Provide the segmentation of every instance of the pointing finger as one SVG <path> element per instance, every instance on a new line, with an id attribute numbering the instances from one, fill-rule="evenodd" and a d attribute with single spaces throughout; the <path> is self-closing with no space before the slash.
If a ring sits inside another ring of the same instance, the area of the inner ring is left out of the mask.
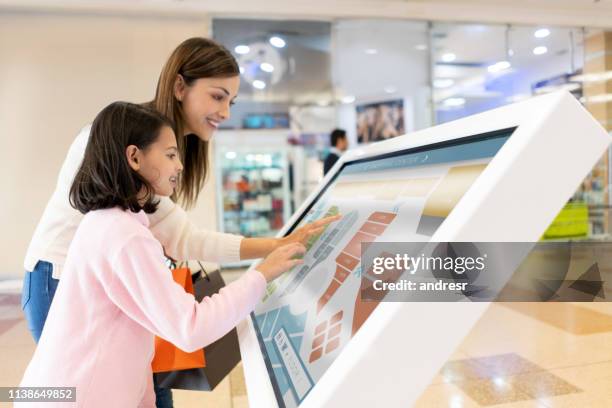
<path id="1" fill-rule="evenodd" d="M 341 215 L 338 214 L 338 215 L 326 217 L 322 219 L 316 221 L 312 223 L 313 228 L 314 227 L 319 227 L 324 226 L 333 222 L 336 221 L 341 218 Z"/>

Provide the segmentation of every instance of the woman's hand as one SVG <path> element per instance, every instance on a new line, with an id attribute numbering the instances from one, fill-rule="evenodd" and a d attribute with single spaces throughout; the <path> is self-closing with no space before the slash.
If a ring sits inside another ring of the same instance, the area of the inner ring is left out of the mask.
<path id="1" fill-rule="evenodd" d="M 299 243 L 306 245 L 310 237 L 322 232 L 328 224 L 341 218 L 341 215 L 326 217 L 303 226 L 284 238 L 265 238 L 261 237 L 247 238 L 243 238 L 240 245 L 240 260 L 262 258 L 268 256 L 271 252 L 280 247 L 293 243 Z"/>
<path id="2" fill-rule="evenodd" d="M 299 228 L 286 237 L 280 239 L 281 245 L 285 245 L 293 243 L 300 243 L 306 245 L 308 241 L 311 237 L 321 233 L 325 228 L 329 224 L 336 221 L 341 218 L 341 215 L 336 215 L 334 216 L 329 216 L 305 225 Z"/>
<path id="3" fill-rule="evenodd" d="M 303 255 L 306 250 L 305 246 L 300 243 L 291 243 L 291 244 L 280 246 L 269 254 L 256 268 L 265 278 L 268 283 L 295 266 L 303 263 L 303 259 L 294 259 L 294 257 Z"/>

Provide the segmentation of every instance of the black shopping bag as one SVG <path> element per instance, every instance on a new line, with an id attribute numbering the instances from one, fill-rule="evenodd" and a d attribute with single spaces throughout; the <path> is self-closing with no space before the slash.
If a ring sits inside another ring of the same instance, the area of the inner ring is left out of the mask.
<path id="1" fill-rule="evenodd" d="M 154 374 L 158 387 L 188 390 L 212 391 L 231 371 L 241 360 L 236 329 L 232 329 L 229 333 L 205 348 L 206 367 L 193 369 L 171 371 Z M 211 273 L 206 273 L 202 267 L 202 273 L 193 275 L 193 286 L 195 298 L 200 301 L 207 296 L 212 296 L 226 285 L 218 269 Z"/>

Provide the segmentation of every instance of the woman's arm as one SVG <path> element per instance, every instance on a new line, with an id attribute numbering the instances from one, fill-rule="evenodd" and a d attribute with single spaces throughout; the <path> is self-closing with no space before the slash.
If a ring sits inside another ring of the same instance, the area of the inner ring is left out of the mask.
<path id="1" fill-rule="evenodd" d="M 182 208 L 167 197 L 160 197 L 157 211 L 149 216 L 149 228 L 153 235 L 162 245 L 166 254 L 173 259 L 180 260 L 196 259 L 211 262 L 235 262 L 241 259 L 240 252 L 242 236 L 211 231 L 198 228 L 188 219 L 188 215 Z"/>
<path id="2" fill-rule="evenodd" d="M 178 260 L 197 259 L 210 262 L 235 262 L 239 260 L 263 258 L 280 246 L 296 242 L 306 244 L 310 237 L 322 232 L 328 224 L 337 220 L 340 216 L 327 217 L 301 227 L 288 236 L 281 238 L 246 238 L 236 235 L 205 230 L 196 227 L 189 219 L 185 211 L 179 206 L 166 197 L 160 197 L 159 209 L 153 214 L 149 214 L 150 229 L 154 236 L 162 245 L 166 254 L 172 258 Z"/>
<path id="3" fill-rule="evenodd" d="M 337 215 L 335 216 L 327 217 L 308 224 L 296 230 L 286 237 L 280 238 L 245 238 L 241 241 L 240 250 L 240 259 L 252 259 L 265 257 L 272 251 L 281 246 L 293 243 L 299 243 L 306 245 L 309 239 L 314 236 L 323 232 L 328 225 L 333 222 L 338 220 L 341 216 Z"/>
<path id="4" fill-rule="evenodd" d="M 278 238 L 245 238 L 241 241 L 240 248 L 240 260 L 262 258 L 266 256 L 275 249 L 282 245 L 281 243 L 282 239 Z"/>

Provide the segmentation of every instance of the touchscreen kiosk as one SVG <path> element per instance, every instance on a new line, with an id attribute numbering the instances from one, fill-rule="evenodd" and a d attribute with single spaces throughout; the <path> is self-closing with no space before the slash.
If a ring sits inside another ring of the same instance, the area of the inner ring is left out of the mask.
<path id="1" fill-rule="evenodd" d="M 486 308 L 487 303 L 393 303 L 362 301 L 360 297 L 361 273 L 361 244 L 370 242 L 483 241 L 536 241 L 607 147 L 611 139 L 574 98 L 565 92 L 534 99 L 391 140 L 352 150 L 345 154 L 315 192 L 294 215 L 280 234 L 286 235 L 301 225 L 329 215 L 342 214 L 342 218 L 308 241 L 303 263 L 269 284 L 265 296 L 247 321 L 238 327 L 250 407 L 274 407 L 365 406 L 406 407 L 416 400 L 435 374 Z"/>

